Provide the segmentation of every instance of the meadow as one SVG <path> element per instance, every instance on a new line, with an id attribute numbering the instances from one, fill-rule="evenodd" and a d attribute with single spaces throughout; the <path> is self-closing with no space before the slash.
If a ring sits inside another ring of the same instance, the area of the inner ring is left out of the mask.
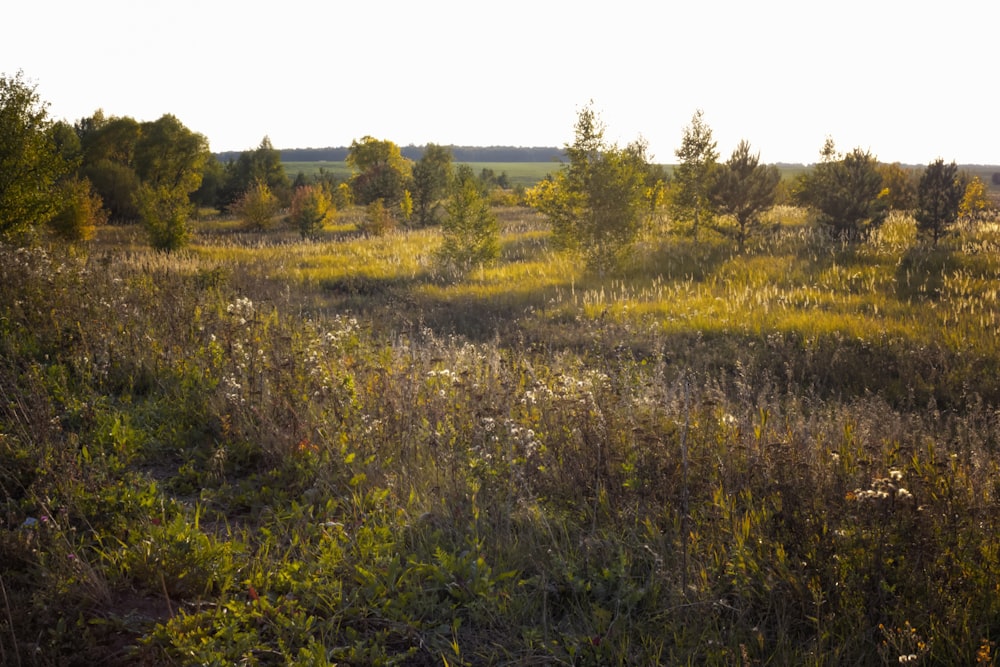
<path id="1" fill-rule="evenodd" d="M 248 233 L 230 219 L 203 220 L 189 249 L 168 256 L 150 251 L 137 227 L 106 227 L 87 246 L 0 247 L 0 594 L 0 663 L 7 665 L 145 664 L 462 665 L 778 665 L 995 664 L 1000 624 L 1000 356 L 997 337 L 1000 225 L 963 225 L 935 247 L 917 238 L 913 219 L 897 212 L 864 244 L 829 239 L 800 208 L 778 207 L 769 212 L 767 230 L 739 254 L 732 240 L 705 232 L 696 242 L 657 220 L 619 270 L 598 276 L 550 248 L 547 223 L 527 208 L 503 207 L 500 262 L 458 274 L 439 267 L 434 256 L 441 232 L 433 227 L 368 238 L 355 230 L 360 211 L 347 211 L 315 241 L 302 241 L 293 229 Z"/>

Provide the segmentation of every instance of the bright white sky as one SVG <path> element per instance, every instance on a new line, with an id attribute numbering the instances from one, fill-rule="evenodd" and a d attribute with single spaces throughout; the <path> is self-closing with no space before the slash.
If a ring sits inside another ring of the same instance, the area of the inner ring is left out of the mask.
<path id="1" fill-rule="evenodd" d="M 644 137 L 656 162 L 670 163 L 695 110 L 701 108 L 724 160 L 742 137 L 747 139 L 765 162 L 815 162 L 828 135 L 842 152 L 861 146 L 887 162 L 924 164 L 939 157 L 961 163 L 1000 164 L 1000 117 L 996 105 L 1000 6 L 998 0 L 953 0 L 921 3 L 910 0 L 701 0 L 675 1 L 503 0 L 495 3 L 470 0 L 269 0 L 18 0 L 3 7 L 0 71 L 10 77 L 20 70 L 35 84 L 52 117 L 73 122 L 102 108 L 106 114 L 152 120 L 171 112 L 189 128 L 207 136 L 213 151 L 252 149 L 268 134 L 277 148 L 343 146 L 368 134 L 400 144 L 559 146 L 571 141 L 578 110 L 591 100 L 609 129 L 606 137 L 621 144 Z"/>

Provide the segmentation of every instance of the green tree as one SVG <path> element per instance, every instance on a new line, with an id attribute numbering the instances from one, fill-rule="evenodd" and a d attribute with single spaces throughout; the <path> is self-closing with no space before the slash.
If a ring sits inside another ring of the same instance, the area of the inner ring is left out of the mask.
<path id="1" fill-rule="evenodd" d="M 332 218 L 336 211 L 333 205 L 331 198 L 322 185 L 305 185 L 295 190 L 292 197 L 290 215 L 290 219 L 299 231 L 303 239 L 315 237 L 327 222 Z"/>
<path id="2" fill-rule="evenodd" d="M 554 177 L 539 184 L 528 194 L 528 201 L 551 221 L 553 232 L 553 242 L 555 247 L 582 252 L 591 268 L 605 270 L 626 252 L 638 234 L 649 210 L 646 181 L 649 170 L 645 143 L 638 141 L 621 148 L 604 140 L 605 126 L 589 104 L 578 115 L 573 143 L 565 146 L 568 162 Z"/>
<path id="3" fill-rule="evenodd" d="M 673 193 L 672 212 L 675 220 L 687 220 L 691 222 L 692 234 L 696 240 L 701 224 L 710 221 L 713 213 L 709 191 L 712 186 L 713 173 L 719 157 L 710 127 L 704 122 L 702 109 L 698 109 L 693 116 L 691 122 L 684 130 L 681 146 L 674 152 L 679 161 L 673 175 Z"/>
<path id="4" fill-rule="evenodd" d="M 200 187 L 204 165 L 209 155 L 207 138 L 185 127 L 174 115 L 166 114 L 158 120 L 141 124 L 139 138 L 135 146 L 135 172 L 142 183 L 135 198 L 139 214 L 149 233 L 151 244 L 158 249 L 172 251 L 184 245 L 189 237 L 187 222 L 194 211 L 190 196 Z"/>
<path id="5" fill-rule="evenodd" d="M 412 176 L 414 209 L 417 224 L 423 226 L 434 224 L 437 220 L 438 203 L 447 193 L 452 177 L 452 153 L 449 148 L 428 143 L 421 158 L 412 167 Z"/>
<path id="6" fill-rule="evenodd" d="M 878 161 L 871 153 L 857 148 L 845 155 L 837 154 L 832 139 L 827 139 L 821 152 L 823 160 L 798 180 L 796 196 L 798 202 L 815 210 L 818 214 L 818 221 L 829 229 L 834 235 L 851 240 L 858 240 L 883 221 L 888 211 L 888 200 L 878 168 Z"/>
<path id="7" fill-rule="evenodd" d="M 92 184 L 94 189 L 101 198 L 111 220 L 118 221 L 135 221 L 140 215 L 135 201 L 141 181 L 135 170 L 135 151 L 141 135 L 141 124 L 130 117 L 106 117 L 102 110 L 97 110 L 92 117 L 79 120 L 74 126 L 80 138 L 83 163 L 80 171 Z"/>
<path id="8" fill-rule="evenodd" d="M 360 222 L 358 227 L 361 232 L 375 236 L 381 236 L 386 234 L 396 227 L 396 220 L 386 206 L 384 200 L 380 199 L 376 199 L 367 205 L 364 219 Z"/>
<path id="9" fill-rule="evenodd" d="M 352 141 L 346 161 L 353 171 L 351 183 L 355 199 L 359 204 L 366 205 L 382 198 L 384 206 L 395 208 L 402 198 L 411 176 L 412 165 L 410 161 L 403 157 L 399 147 L 389 140 L 378 140 L 370 136 L 366 136 L 359 140 Z"/>
<path id="10" fill-rule="evenodd" d="M 261 231 L 271 228 L 275 218 L 280 208 L 280 202 L 264 180 L 258 180 L 249 187 L 237 201 L 233 204 L 232 209 L 242 220 L 247 229 Z"/>
<path id="11" fill-rule="evenodd" d="M 957 219 L 965 188 L 959 176 L 958 167 L 954 162 L 947 164 L 939 158 L 924 169 L 917 190 L 917 209 L 915 214 L 918 232 L 931 237 L 935 246 L 939 239 Z"/>
<path id="12" fill-rule="evenodd" d="M 174 115 L 166 114 L 157 120 L 140 124 L 140 136 L 135 148 L 135 171 L 143 183 L 155 187 L 164 187 L 181 191 L 186 195 L 195 192 L 201 184 L 204 166 L 210 155 L 207 138 L 187 128 Z"/>
<path id="13" fill-rule="evenodd" d="M 25 81 L 22 71 L 12 77 L 0 74 L 0 235 L 7 235 L 48 221 L 60 208 L 59 190 L 55 187 L 60 178 L 70 173 L 75 166 L 60 153 L 48 116 L 47 105 L 40 100 L 35 86 Z"/>
<path id="14" fill-rule="evenodd" d="M 890 210 L 909 211 L 916 207 L 916 189 L 917 179 L 911 170 L 904 169 L 898 162 L 890 164 L 878 164 L 878 170 L 882 178 L 882 184 L 887 193 L 887 205 Z"/>
<path id="15" fill-rule="evenodd" d="M 135 202 L 140 217 L 147 231 L 151 246 L 157 250 L 169 253 L 183 248 L 190 239 L 190 231 L 187 224 L 193 207 L 188 196 L 182 190 L 165 186 L 154 186 L 147 184 L 140 184 L 135 196 Z"/>
<path id="16" fill-rule="evenodd" d="M 741 141 L 727 162 L 717 167 L 709 192 L 709 198 L 718 212 L 732 217 L 736 223 L 734 234 L 738 242 L 739 252 L 743 252 L 747 238 L 760 228 L 760 214 L 771 207 L 774 203 L 780 178 L 778 168 L 772 165 L 763 165 L 759 163 L 759 154 L 751 153 L 749 142 Z"/>
<path id="17" fill-rule="evenodd" d="M 269 137 L 265 136 L 256 149 L 242 152 L 237 159 L 226 164 L 224 186 L 220 188 L 218 206 L 223 210 L 227 209 L 258 181 L 264 182 L 284 206 L 290 202 L 291 192 L 290 181 L 282 163 L 280 151 L 274 148 Z"/>
<path id="18" fill-rule="evenodd" d="M 443 265 L 458 269 L 467 269 L 472 266 L 494 261 L 500 254 L 500 229 L 498 221 L 491 209 L 480 182 L 475 176 L 471 167 L 467 165 L 460 165 L 456 174 L 452 194 L 445 206 L 446 214 L 442 222 L 443 241 L 438 256 Z"/>

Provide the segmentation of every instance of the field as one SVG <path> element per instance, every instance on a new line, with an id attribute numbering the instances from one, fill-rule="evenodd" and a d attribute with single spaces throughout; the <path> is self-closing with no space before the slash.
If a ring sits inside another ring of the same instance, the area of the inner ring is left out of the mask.
<path id="1" fill-rule="evenodd" d="M 504 172 L 508 175 L 511 186 L 519 186 L 530 187 L 550 173 L 553 173 L 559 169 L 559 163 L 535 162 L 467 162 L 474 170 L 478 174 L 484 169 L 491 169 L 498 176 Z M 307 161 L 305 162 L 284 162 L 283 166 L 290 179 L 294 179 L 298 173 L 302 173 L 307 177 L 313 177 L 320 173 L 321 168 L 341 179 L 345 180 L 350 177 L 350 169 L 345 162 L 317 161 Z"/>
<path id="2" fill-rule="evenodd" d="M 460 274 L 438 268 L 439 229 L 420 229 L 367 238 L 355 230 L 360 211 L 347 211 L 318 241 L 302 242 L 294 230 L 248 233 L 226 218 L 199 222 L 192 247 L 173 256 L 151 252 L 136 227 L 106 227 L 87 247 L 0 248 L 0 663 L 7 665 L 277 664 L 412 665 L 778 665 L 995 664 L 1000 628 L 1000 306 L 1000 226 L 966 225 L 934 247 L 916 238 L 913 220 L 897 213 L 865 244 L 851 245 L 828 239 L 801 209 L 780 206 L 769 213 L 769 231 L 738 254 L 732 241 L 705 233 L 696 242 L 659 221 L 648 229 L 625 265 L 608 275 L 587 274 L 577 260 L 550 250 L 548 226 L 534 211 L 498 208 L 504 231 L 501 261 Z"/>

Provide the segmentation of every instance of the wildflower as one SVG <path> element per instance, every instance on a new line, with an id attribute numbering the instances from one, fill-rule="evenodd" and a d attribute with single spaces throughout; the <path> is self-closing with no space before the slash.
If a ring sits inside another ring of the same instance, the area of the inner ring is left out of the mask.
<path id="1" fill-rule="evenodd" d="M 898 481 L 902 480 L 903 474 L 901 470 L 893 468 L 889 470 L 889 477 L 894 481 Z"/>

